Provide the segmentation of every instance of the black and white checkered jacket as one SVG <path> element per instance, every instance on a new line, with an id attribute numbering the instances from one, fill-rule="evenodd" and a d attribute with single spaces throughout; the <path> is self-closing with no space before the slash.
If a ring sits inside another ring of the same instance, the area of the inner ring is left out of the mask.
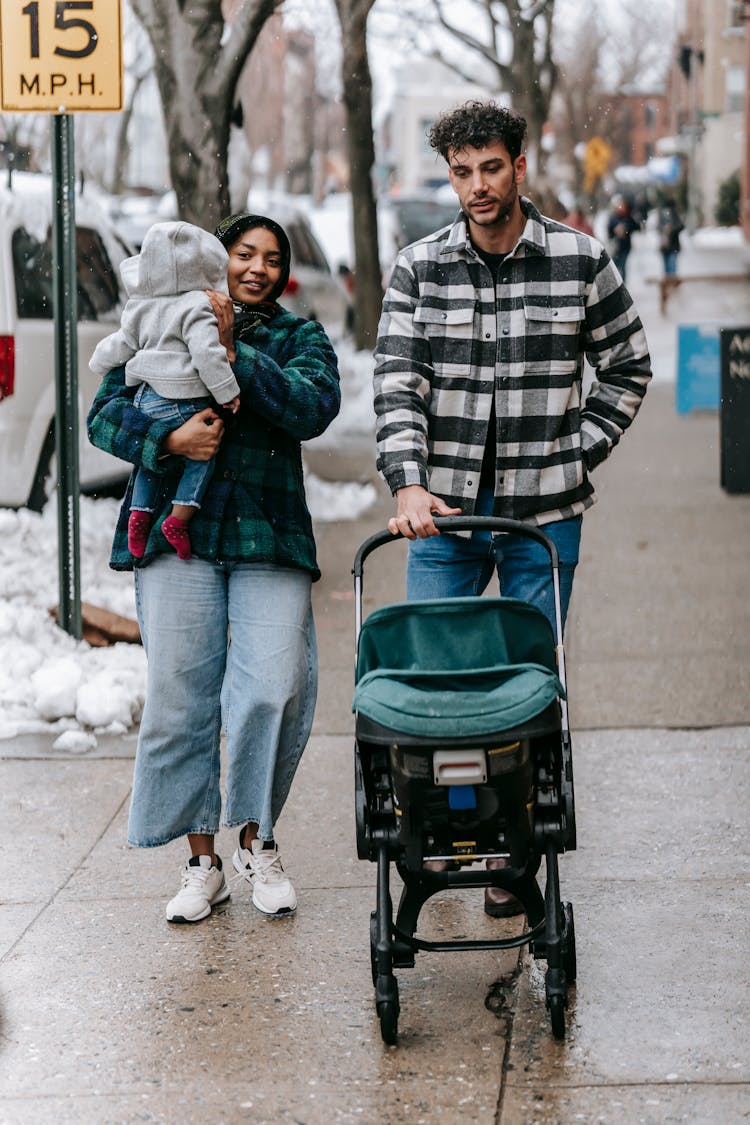
<path id="1" fill-rule="evenodd" d="M 471 247 L 464 218 L 406 248 L 399 254 L 384 300 L 376 347 L 375 388 L 379 470 L 392 491 L 417 483 L 469 516 L 474 510 L 494 394 L 496 414 L 495 515 L 540 524 L 578 515 L 594 502 L 594 490 L 587 473 L 606 458 L 636 414 L 651 376 L 647 342 L 631 298 L 607 253 L 598 241 L 541 215 L 528 199 L 520 201 L 527 221 L 515 251 L 501 265 L 496 288 L 490 270 Z M 583 355 L 594 369 L 595 381 L 582 402 Z"/>

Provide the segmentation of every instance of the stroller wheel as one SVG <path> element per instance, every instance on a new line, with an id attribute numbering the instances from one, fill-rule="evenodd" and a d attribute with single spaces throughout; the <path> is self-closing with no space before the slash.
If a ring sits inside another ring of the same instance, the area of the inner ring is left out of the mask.
<path id="1" fill-rule="evenodd" d="M 395 1045 L 398 1037 L 398 1018 L 400 1010 L 398 990 L 398 982 L 393 974 L 379 974 L 376 981 L 376 1009 L 380 1024 L 382 1040 L 388 1045 Z"/>
<path id="2" fill-rule="evenodd" d="M 577 968 L 576 957 L 574 917 L 572 903 L 563 903 L 562 962 L 567 981 L 571 983 L 575 981 Z"/>
<path id="3" fill-rule="evenodd" d="M 378 973 L 376 945 L 377 943 L 377 914 L 374 910 L 370 916 L 370 951 L 372 979 L 373 986 L 376 986 Z"/>
<path id="4" fill-rule="evenodd" d="M 555 1039 L 561 1040 L 565 1038 L 565 998 L 560 995 L 553 995 L 548 998 L 548 1004 L 551 1020 L 552 1032 Z"/>
<path id="5" fill-rule="evenodd" d="M 383 1041 L 386 1045 L 396 1045 L 398 1037 L 398 1022 L 399 1010 L 398 999 L 381 1002 L 378 1006 L 378 1015 L 380 1020 L 381 1034 Z"/>

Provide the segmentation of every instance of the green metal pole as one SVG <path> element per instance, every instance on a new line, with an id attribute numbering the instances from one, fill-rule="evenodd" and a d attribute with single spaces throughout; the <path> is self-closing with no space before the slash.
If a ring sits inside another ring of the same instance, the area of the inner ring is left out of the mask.
<path id="1" fill-rule="evenodd" d="M 79 640 L 82 635 L 80 580 L 78 406 L 77 295 L 76 266 L 74 137 L 74 118 L 67 113 L 53 116 L 52 141 L 53 202 L 53 275 L 56 394 L 56 437 L 58 516 L 59 621 L 62 628 Z"/>

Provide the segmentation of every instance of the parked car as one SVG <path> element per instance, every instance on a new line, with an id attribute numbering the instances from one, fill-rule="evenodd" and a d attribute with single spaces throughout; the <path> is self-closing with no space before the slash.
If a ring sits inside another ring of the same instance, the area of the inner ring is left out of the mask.
<path id="1" fill-rule="evenodd" d="M 399 251 L 408 245 L 454 222 L 459 214 L 459 205 L 456 198 L 442 198 L 438 193 L 425 192 L 397 194 L 380 199 L 378 209 L 378 229 L 381 261 L 387 280 Z"/>
<path id="2" fill-rule="evenodd" d="M 334 273 L 324 250 L 315 235 L 309 220 L 303 209 L 296 206 L 289 196 L 271 197 L 262 201 L 256 193 L 251 193 L 247 203 L 248 210 L 269 215 L 282 225 L 289 237 L 292 255 L 289 281 L 280 301 L 281 305 L 297 315 L 320 322 L 332 340 L 339 340 L 351 331 L 353 312 L 351 297 L 339 275 Z"/>
<path id="3" fill-rule="evenodd" d="M 42 508 L 54 487 L 55 421 L 56 410 L 51 231 L 52 185 L 49 176 L 15 172 L 9 182 L 0 184 L 0 506 Z M 120 262 L 132 252 L 117 234 L 91 191 L 75 192 L 78 296 L 78 395 L 80 482 L 82 490 L 89 492 L 124 481 L 131 466 L 92 447 L 85 437 L 85 418 L 100 381 L 87 367 L 97 341 L 118 327 L 121 310 Z"/>
<path id="4" fill-rule="evenodd" d="M 175 220 L 177 216 L 176 200 L 173 192 L 159 193 L 142 190 L 122 195 L 101 195 L 100 198 L 113 225 L 123 240 L 137 252 L 140 251 L 143 240 L 148 230 L 154 223 Z"/>

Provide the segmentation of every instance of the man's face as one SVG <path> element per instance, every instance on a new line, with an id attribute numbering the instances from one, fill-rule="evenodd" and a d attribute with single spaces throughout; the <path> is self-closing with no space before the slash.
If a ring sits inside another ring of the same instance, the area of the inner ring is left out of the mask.
<path id="1" fill-rule="evenodd" d="M 525 179 L 526 167 L 525 156 L 521 155 L 513 162 L 505 145 L 499 141 L 494 141 L 482 148 L 469 147 L 460 150 L 452 149 L 448 153 L 449 176 L 450 182 L 459 199 L 462 208 L 471 222 L 483 227 L 499 226 L 508 221 L 518 205 L 518 185 Z"/>

